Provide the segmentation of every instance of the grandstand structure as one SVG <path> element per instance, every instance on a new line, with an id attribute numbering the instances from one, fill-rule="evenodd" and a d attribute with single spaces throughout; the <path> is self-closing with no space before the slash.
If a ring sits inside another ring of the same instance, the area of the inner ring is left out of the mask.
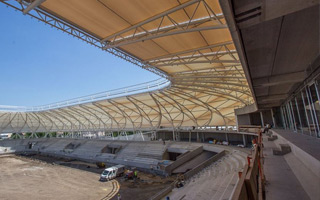
<path id="1" fill-rule="evenodd" d="M 201 127 L 230 126 L 236 125 L 234 109 L 250 105 L 254 103 L 247 79 L 234 44 L 224 15 L 217 0 L 161 0 L 135 1 L 119 0 L 115 1 L 97 0 L 72 0 L 68 1 L 56 0 L 27 0 L 11 1 L 1 0 L 0 2 L 57 29 L 136 65 L 159 75 L 161 79 L 155 81 L 79 98 L 48 105 L 29 108 L 25 107 L 5 106 L 0 106 L 0 132 L 22 133 L 27 132 L 93 132 L 102 131 L 107 132 L 172 130 L 175 139 L 175 131 L 182 128 L 196 129 Z"/>
<path id="2" fill-rule="evenodd" d="M 68 132 L 71 136 L 86 133 L 105 133 L 114 140 L 90 140 L 75 138 L 29 138 L 0 141 L 0 154 L 26 152 L 82 160 L 89 162 L 103 162 L 136 167 L 144 171 L 166 175 L 185 170 L 184 177 L 192 177 L 182 189 L 176 190 L 172 184 L 159 193 L 178 199 L 278 199 L 319 199 L 320 167 L 320 27 L 320 4 L 319 0 L 127 0 L 0 0 L 5 5 L 111 54 L 158 75 L 158 80 L 47 105 L 34 107 L 0 106 L 0 133 L 30 133 L 36 137 L 36 133 Z M 139 134 L 154 134 L 156 138 L 164 141 L 123 141 L 135 138 Z M 239 131 L 230 131 L 228 127 L 237 125 Z M 137 133 L 127 136 L 126 132 Z"/>

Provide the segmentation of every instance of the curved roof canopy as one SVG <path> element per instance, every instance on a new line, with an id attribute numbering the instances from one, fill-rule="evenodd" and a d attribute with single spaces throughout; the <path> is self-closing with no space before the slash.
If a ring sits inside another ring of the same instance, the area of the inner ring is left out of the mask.
<path id="1" fill-rule="evenodd" d="M 0 1 L 59 29 L 115 55 L 166 78 L 171 82 L 170 86 L 160 90 L 146 92 L 114 98 L 107 98 L 79 104 L 36 111 L 0 111 L 0 132 L 49 132 L 54 131 L 147 130 L 155 130 L 161 128 L 177 128 L 189 126 L 235 125 L 234 107 L 241 107 L 252 103 L 251 93 L 223 14 L 217 0 L 90 0 L 39 0 L 34 1 L 23 1 L 19 3 L 12 1 Z"/>

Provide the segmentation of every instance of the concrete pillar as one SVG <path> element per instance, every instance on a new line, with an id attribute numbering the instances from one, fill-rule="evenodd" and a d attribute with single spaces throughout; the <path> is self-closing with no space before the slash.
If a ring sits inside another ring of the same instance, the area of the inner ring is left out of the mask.
<path id="1" fill-rule="evenodd" d="M 245 134 L 242 134 L 243 140 L 243 144 L 246 148 L 247 144 L 246 138 Z"/>
<path id="2" fill-rule="evenodd" d="M 176 141 L 180 141 L 180 132 L 178 130 L 176 133 Z"/>
<path id="3" fill-rule="evenodd" d="M 175 135 L 174 128 L 172 134 L 173 132 L 173 141 L 175 141 Z"/>
<path id="4" fill-rule="evenodd" d="M 191 131 L 189 131 L 189 142 L 191 142 Z"/>
<path id="5" fill-rule="evenodd" d="M 260 115 L 261 119 L 262 127 L 264 127 L 264 123 L 263 114 L 261 110 Z"/>
<path id="6" fill-rule="evenodd" d="M 239 126 L 238 119 L 238 115 L 235 115 L 236 125 L 237 130 L 239 133 Z"/>
<path id="7" fill-rule="evenodd" d="M 197 131 L 197 142 L 199 142 L 199 133 Z"/>
<path id="8" fill-rule="evenodd" d="M 226 141 L 229 142 L 228 134 L 226 133 L 225 132 L 226 137 Z"/>
<path id="9" fill-rule="evenodd" d="M 274 127 L 272 128 L 276 128 L 276 121 L 275 121 L 273 109 L 271 109 L 271 113 L 273 124 Z"/>

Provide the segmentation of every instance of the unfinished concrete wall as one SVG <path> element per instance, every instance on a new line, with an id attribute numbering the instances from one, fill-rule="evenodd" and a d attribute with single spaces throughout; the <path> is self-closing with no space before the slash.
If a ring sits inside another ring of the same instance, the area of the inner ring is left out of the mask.
<path id="1" fill-rule="evenodd" d="M 251 113 L 250 116 L 251 125 L 255 125 L 260 126 L 262 125 L 261 120 L 260 112 L 255 112 L 257 113 Z"/>
<path id="2" fill-rule="evenodd" d="M 243 139 L 244 139 L 242 134 L 230 133 L 228 133 L 227 136 L 228 142 L 233 145 L 243 144 L 244 143 Z"/>
<path id="3" fill-rule="evenodd" d="M 238 125 L 237 123 L 238 127 L 240 125 L 251 125 L 251 121 L 250 114 L 246 114 L 242 115 L 238 115 L 235 117 L 237 117 L 237 121 Z"/>
<path id="4" fill-rule="evenodd" d="M 265 124 L 271 124 L 269 125 L 273 124 L 272 115 L 271 114 L 271 110 L 264 110 L 266 111 L 261 111 L 263 116 L 263 120 Z"/>
<path id="5" fill-rule="evenodd" d="M 281 115 L 280 107 L 274 107 L 273 110 L 273 116 L 275 120 L 275 127 L 279 128 L 283 128 L 283 123 Z M 305 115 L 301 114 L 300 116 L 302 121 L 303 120 L 306 121 Z"/>

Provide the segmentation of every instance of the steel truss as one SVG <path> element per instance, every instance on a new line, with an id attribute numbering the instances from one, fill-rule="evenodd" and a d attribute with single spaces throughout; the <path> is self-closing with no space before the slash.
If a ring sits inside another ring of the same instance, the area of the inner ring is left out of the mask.
<path id="1" fill-rule="evenodd" d="M 223 14 L 216 14 L 204 0 L 191 0 L 176 7 L 152 17 L 141 22 L 137 24 L 127 28 L 117 33 L 111 35 L 101 40 L 101 41 L 106 43 L 104 49 L 119 47 L 125 45 L 141 42 L 167 36 L 180 34 L 185 33 L 218 29 L 224 29 L 228 27 L 219 19 L 223 18 Z M 172 14 L 188 7 L 192 7 L 195 3 L 196 5 L 193 10 L 192 14 L 187 21 L 180 22 L 172 17 Z M 198 19 L 193 18 L 197 12 L 201 7 L 205 8 L 207 12 L 208 16 Z M 145 27 L 149 24 L 153 24 L 154 23 L 158 24 L 157 28 L 148 31 Z M 169 22 L 169 25 L 163 22 Z"/>
<path id="2" fill-rule="evenodd" d="M 230 42 L 219 43 L 221 44 L 210 45 L 190 50 L 180 52 L 154 58 L 147 60 L 144 61 L 148 63 L 148 64 L 159 67 L 163 66 L 178 65 L 190 64 L 201 63 L 239 63 L 239 60 L 234 57 L 238 54 L 235 50 L 230 50 L 230 46 L 234 45 L 233 44 L 232 41 L 228 41 Z M 235 59 L 229 60 L 220 60 L 226 55 L 230 55 Z"/>
<path id="3" fill-rule="evenodd" d="M 15 132 L 15 137 L 23 137 L 21 133 L 29 132 L 31 137 L 38 137 L 37 133 L 41 132 L 45 133 L 45 137 L 51 137 L 54 131 L 58 137 L 82 138 L 91 136 L 109 139 L 137 139 L 141 140 L 156 139 L 156 132 L 160 130 L 171 130 L 174 138 L 179 140 L 179 129 L 194 127 L 226 126 L 235 124 L 235 119 L 233 114 L 234 108 L 252 104 L 253 100 L 243 71 L 236 54 L 232 40 L 221 43 L 169 54 L 142 61 L 117 48 L 123 45 L 175 34 L 220 28 L 226 28 L 226 25 L 222 23 L 223 15 L 214 13 L 205 0 L 192 0 L 103 39 L 60 19 L 41 9 L 40 0 L 30 4 L 25 1 L 16 2 L 0 0 L 1 2 L 45 23 L 50 25 L 90 44 L 95 46 L 166 78 L 172 82 L 164 88 L 156 88 L 152 91 L 146 90 L 141 91 L 142 86 L 132 88 L 138 93 L 125 93 L 118 91 L 114 91 L 114 98 L 109 98 L 100 94 L 90 100 L 91 96 L 87 96 L 85 101 L 74 100 L 46 106 L 33 110 L 15 110 L 9 107 L 5 110 L 0 111 L 0 132 Z M 163 66 L 196 64 L 194 63 L 219 63 L 207 69 L 199 69 L 167 74 L 156 68 Z M 188 21 L 180 22 L 172 18 L 171 14 L 193 5 L 193 14 Z M 200 7 L 205 8 L 208 13 L 207 17 L 197 19 L 193 18 Z M 157 29 L 151 30 L 145 30 L 145 24 L 159 22 Z M 170 21 L 171 25 L 161 25 L 166 20 Z"/>

